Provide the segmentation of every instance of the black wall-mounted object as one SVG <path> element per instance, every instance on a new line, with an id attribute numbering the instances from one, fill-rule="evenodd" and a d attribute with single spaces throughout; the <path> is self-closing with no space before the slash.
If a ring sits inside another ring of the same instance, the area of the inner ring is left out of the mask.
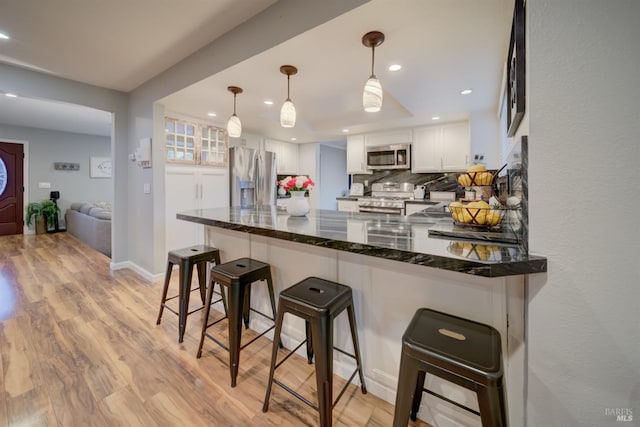
<path id="1" fill-rule="evenodd" d="M 79 171 L 80 169 L 80 164 L 78 163 L 57 162 L 56 162 L 54 164 L 54 169 L 56 170 L 71 171 Z"/>
<path id="2" fill-rule="evenodd" d="M 515 0 L 515 5 L 507 63 L 507 105 L 508 109 L 507 114 L 507 134 L 510 138 L 514 136 L 523 117 L 525 112 L 525 9 L 524 0 Z"/>

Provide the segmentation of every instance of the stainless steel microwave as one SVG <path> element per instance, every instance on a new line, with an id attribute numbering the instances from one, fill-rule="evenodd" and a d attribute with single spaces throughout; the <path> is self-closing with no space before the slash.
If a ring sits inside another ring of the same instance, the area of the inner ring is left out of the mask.
<path id="1" fill-rule="evenodd" d="M 411 165 L 411 148 L 410 144 L 396 144 L 394 145 L 377 146 L 367 147 L 366 150 L 367 169 L 410 169 Z"/>

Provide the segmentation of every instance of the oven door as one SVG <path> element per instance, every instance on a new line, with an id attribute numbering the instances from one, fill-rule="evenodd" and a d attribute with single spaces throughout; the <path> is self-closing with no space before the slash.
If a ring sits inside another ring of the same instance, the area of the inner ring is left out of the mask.
<path id="1" fill-rule="evenodd" d="M 359 212 L 375 213 L 379 213 L 397 215 L 404 215 L 404 208 L 386 207 L 381 207 L 365 206 L 359 205 Z"/>

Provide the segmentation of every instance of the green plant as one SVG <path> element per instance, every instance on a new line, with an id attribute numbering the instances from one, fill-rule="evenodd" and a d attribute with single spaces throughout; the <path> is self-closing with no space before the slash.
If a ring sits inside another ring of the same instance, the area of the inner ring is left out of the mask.
<path id="1" fill-rule="evenodd" d="M 55 226 L 55 218 L 57 217 L 59 210 L 58 206 L 53 202 L 49 200 L 44 200 L 40 202 L 32 202 L 27 205 L 26 215 L 25 219 L 27 226 L 31 225 L 32 221 L 37 221 L 44 215 L 47 221 L 48 226 Z"/>
<path id="2" fill-rule="evenodd" d="M 37 222 L 40 217 L 42 217 L 42 207 L 40 202 L 32 202 L 27 205 L 26 215 L 25 219 L 27 226 L 31 226 L 33 220 Z"/>
<path id="3" fill-rule="evenodd" d="M 55 222 L 57 218 L 59 211 L 57 204 L 50 200 L 45 200 L 41 202 L 42 214 L 46 217 L 48 226 L 51 227 L 55 226 Z"/>

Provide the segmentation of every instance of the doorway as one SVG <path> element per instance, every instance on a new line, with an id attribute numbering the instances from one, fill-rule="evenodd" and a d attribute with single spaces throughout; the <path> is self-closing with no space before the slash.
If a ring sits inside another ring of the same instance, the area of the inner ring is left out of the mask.
<path id="1" fill-rule="evenodd" d="M 4 235 L 23 234 L 23 197 L 24 187 L 23 180 L 24 156 L 23 145 L 19 144 L 4 142 L 0 142 L 0 236 Z"/>

